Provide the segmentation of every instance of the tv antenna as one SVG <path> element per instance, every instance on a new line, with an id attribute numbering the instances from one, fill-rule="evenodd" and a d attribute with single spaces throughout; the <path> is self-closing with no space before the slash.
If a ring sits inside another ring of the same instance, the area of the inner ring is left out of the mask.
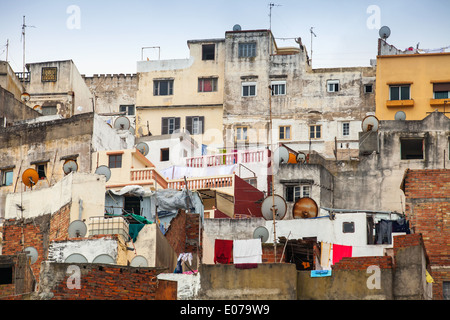
<path id="1" fill-rule="evenodd" d="M 275 6 L 282 6 L 277 4 L 271 3 L 269 3 L 269 30 L 271 30 L 271 26 L 272 14 L 272 8 Z"/>
<path id="2" fill-rule="evenodd" d="M 311 53 L 310 64 L 312 65 L 313 48 L 313 36 L 316 37 L 318 36 L 314 33 L 313 28 L 315 27 L 311 27 L 310 29 L 311 37 Z"/>
<path id="3" fill-rule="evenodd" d="M 23 16 L 22 32 L 23 50 L 23 77 L 25 77 L 25 46 L 25 38 L 26 28 L 29 27 L 35 28 L 37 27 L 33 26 L 26 25 L 25 20 L 25 16 Z"/>

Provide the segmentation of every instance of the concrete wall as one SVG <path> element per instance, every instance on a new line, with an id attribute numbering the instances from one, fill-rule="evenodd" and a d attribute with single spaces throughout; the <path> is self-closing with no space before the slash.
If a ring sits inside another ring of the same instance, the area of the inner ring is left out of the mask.
<path id="1" fill-rule="evenodd" d="M 23 86 L 21 82 L 18 78 L 8 62 L 4 61 L 0 61 L 0 86 L 6 90 L 12 93 L 15 99 L 20 100 L 22 94 L 24 90 Z"/>
<path id="2" fill-rule="evenodd" d="M 258 264 L 257 268 L 249 269 L 238 269 L 233 265 L 209 265 L 203 264 L 200 270 L 201 276 L 200 280 L 201 286 L 198 296 L 199 300 L 297 300 L 297 287 L 296 282 L 297 272 L 294 264 Z"/>
<path id="3" fill-rule="evenodd" d="M 17 121 L 32 119 L 39 117 L 41 114 L 27 106 L 18 99 L 9 91 L 0 86 L 0 118 L 4 118 L 0 120 L 0 127 L 6 126 L 4 124 L 10 125 Z"/>

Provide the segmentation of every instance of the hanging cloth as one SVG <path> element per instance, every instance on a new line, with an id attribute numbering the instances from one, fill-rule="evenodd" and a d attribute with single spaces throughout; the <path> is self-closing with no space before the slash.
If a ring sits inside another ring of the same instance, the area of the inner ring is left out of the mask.
<path id="1" fill-rule="evenodd" d="M 330 269 L 331 267 L 331 262 L 330 264 L 331 256 L 331 246 L 333 246 L 329 243 L 322 242 L 321 245 L 321 258 L 320 264 L 323 270 L 324 269 Z"/>
<path id="2" fill-rule="evenodd" d="M 352 246 L 348 246 L 342 245 L 333 244 L 333 249 L 332 247 L 333 253 L 333 264 L 335 264 L 345 257 L 352 257 Z"/>
<path id="3" fill-rule="evenodd" d="M 262 244 L 261 239 L 257 239 L 239 240 L 233 240 L 233 260 L 234 264 L 262 263 Z"/>
<path id="4" fill-rule="evenodd" d="M 231 260 L 232 256 L 233 246 L 233 240 L 228 240 L 216 239 L 215 242 L 215 246 L 214 263 L 227 264 L 229 264 Z"/>

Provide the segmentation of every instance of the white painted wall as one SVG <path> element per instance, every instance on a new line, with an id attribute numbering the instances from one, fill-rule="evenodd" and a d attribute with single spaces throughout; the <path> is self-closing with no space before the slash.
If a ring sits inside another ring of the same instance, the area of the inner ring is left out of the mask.
<path id="1" fill-rule="evenodd" d="M 51 242 L 49 246 L 49 256 L 48 260 L 53 262 L 62 263 L 72 254 L 81 254 L 86 257 L 89 263 L 92 263 L 96 257 L 102 254 L 107 254 L 113 258 L 117 263 L 118 253 L 118 241 L 113 239 L 99 238 L 101 239 L 90 239 L 71 241 Z"/>
<path id="2" fill-rule="evenodd" d="M 92 148 L 94 151 L 113 150 L 132 149 L 135 144 L 135 137 L 130 131 L 126 130 L 117 130 L 111 127 L 105 122 L 103 118 L 96 114 L 94 114 L 94 124 L 92 142 Z"/>
<path id="3" fill-rule="evenodd" d="M 198 293 L 200 289 L 200 273 L 195 274 L 181 274 L 167 273 L 162 273 L 156 277 L 160 280 L 168 280 L 177 282 L 177 300 L 194 300 Z"/>

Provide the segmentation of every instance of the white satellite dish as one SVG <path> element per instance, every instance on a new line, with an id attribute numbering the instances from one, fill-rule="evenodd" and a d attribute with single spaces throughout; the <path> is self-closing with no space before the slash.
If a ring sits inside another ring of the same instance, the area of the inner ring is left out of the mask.
<path id="1" fill-rule="evenodd" d="M 77 161 L 71 160 L 66 160 L 63 166 L 63 170 L 66 175 L 72 172 L 76 172 L 78 170 L 78 166 L 76 162 Z"/>
<path id="2" fill-rule="evenodd" d="M 386 26 L 384 26 L 380 28 L 379 33 L 380 38 L 384 39 L 385 40 L 390 36 L 391 32 L 390 28 Z"/>
<path id="3" fill-rule="evenodd" d="M 129 131 L 132 135 L 135 135 L 135 128 L 132 126 L 130 126 Z"/>
<path id="4" fill-rule="evenodd" d="M 269 236 L 269 231 L 264 226 L 260 226 L 256 228 L 253 233 L 253 238 L 256 239 L 261 239 L 261 242 L 264 243 L 268 240 Z"/>
<path id="5" fill-rule="evenodd" d="M 108 167 L 103 165 L 104 166 L 100 166 L 96 169 L 95 174 L 104 175 L 106 178 L 106 182 L 109 181 L 109 180 L 111 176 L 111 171 Z"/>
<path id="6" fill-rule="evenodd" d="M 282 146 L 277 149 L 274 154 L 274 162 L 279 164 L 284 163 L 288 163 L 289 159 L 289 152 L 287 148 Z"/>
<path id="7" fill-rule="evenodd" d="M 305 163 L 306 161 L 306 154 L 302 152 L 299 152 L 296 157 L 297 163 Z"/>
<path id="8" fill-rule="evenodd" d="M 132 267 L 148 267 L 148 262 L 146 258 L 142 256 L 138 255 L 139 256 L 134 257 L 131 262 L 130 265 Z"/>
<path id="9" fill-rule="evenodd" d="M 93 263 L 106 264 L 115 264 L 115 262 L 114 258 L 107 254 L 101 254 L 94 258 L 95 259 L 91 262 Z"/>
<path id="10" fill-rule="evenodd" d="M 38 258 L 38 254 L 37 250 L 33 247 L 26 247 L 24 251 L 30 259 L 30 264 L 34 264 L 37 260 Z"/>
<path id="11" fill-rule="evenodd" d="M 395 120 L 399 120 L 402 121 L 406 120 L 406 116 L 405 112 L 401 111 L 398 111 L 395 115 Z"/>
<path id="12" fill-rule="evenodd" d="M 121 116 L 116 119 L 114 123 L 114 128 L 120 130 L 129 130 L 131 125 L 129 120 L 127 117 Z"/>
<path id="13" fill-rule="evenodd" d="M 87 227 L 85 223 L 83 221 L 79 220 L 76 220 L 71 223 L 70 224 L 68 228 L 68 233 L 70 238 L 76 238 L 83 237 L 86 235 L 87 231 Z"/>
<path id="14" fill-rule="evenodd" d="M 379 123 L 378 119 L 374 116 L 372 115 L 368 115 L 370 116 L 365 117 L 362 122 L 362 128 L 363 132 L 368 132 L 372 131 L 374 132 L 378 131 Z"/>
<path id="15" fill-rule="evenodd" d="M 148 144 L 144 142 L 141 142 L 136 145 L 136 149 L 139 151 L 145 156 L 149 153 L 149 148 Z"/>
<path id="16" fill-rule="evenodd" d="M 83 255 L 78 253 L 75 253 L 70 255 L 65 259 L 64 263 L 86 263 L 88 262 L 87 258 Z"/>
<path id="17" fill-rule="evenodd" d="M 285 216 L 287 210 L 287 206 L 286 202 L 284 198 L 278 195 L 273 195 L 275 196 L 269 196 L 265 198 L 263 202 L 261 207 L 261 211 L 263 216 L 266 220 L 273 220 L 273 213 L 272 208 L 274 205 L 275 211 L 275 220 L 282 220 Z"/>

